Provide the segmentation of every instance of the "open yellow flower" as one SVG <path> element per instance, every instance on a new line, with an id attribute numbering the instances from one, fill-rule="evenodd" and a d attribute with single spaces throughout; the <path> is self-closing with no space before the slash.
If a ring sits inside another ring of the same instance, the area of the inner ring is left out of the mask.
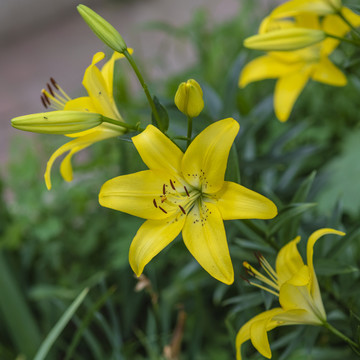
<path id="1" fill-rule="evenodd" d="M 145 223 L 140 227 L 131 245 L 129 255 L 130 264 L 137 277 L 141 274 L 146 264 L 182 232 L 184 243 L 190 252 L 204 269 L 213 277 L 227 284 L 232 284 L 234 276 L 227 243 L 223 220 L 252 218 L 269 219 L 277 215 L 277 209 L 273 202 L 263 196 L 236 183 L 223 181 L 230 149 L 239 129 L 238 123 L 232 117 L 217 122 L 209 126 L 196 137 L 184 153 L 167 137 L 151 124 L 140 134 L 131 139 L 149 170 L 117 177 L 106 182 L 101 189 L 98 199 L 101 205 L 146 219 Z"/>
<path id="2" fill-rule="evenodd" d="M 42 100 L 43 104 L 57 110 L 87 112 L 97 113 L 112 119 L 124 122 L 116 107 L 113 96 L 113 83 L 114 65 L 116 60 L 124 57 L 123 55 L 115 52 L 110 59 L 103 66 L 101 70 L 95 65 L 105 57 L 105 53 L 99 52 L 93 56 L 91 65 L 86 69 L 83 80 L 83 85 L 87 91 L 88 96 L 71 99 L 52 78 L 47 90 L 42 90 Z M 125 129 L 109 123 L 103 123 L 91 129 L 66 135 L 66 136 L 75 138 L 62 146 L 54 152 L 48 161 L 44 177 L 47 188 L 51 190 L 51 180 L 50 176 L 53 163 L 60 156 L 68 152 L 61 164 L 60 171 L 63 178 L 67 181 L 71 181 L 73 177 L 71 159 L 74 154 L 82 150 L 96 142 L 118 136 L 124 133 Z"/>
<path id="3" fill-rule="evenodd" d="M 280 307 L 275 308 L 264 312 L 256 316 L 242 326 L 238 333 L 236 338 L 237 360 L 241 360 L 241 345 L 246 341 L 250 339 L 254 347 L 266 358 L 271 358 L 271 352 L 267 332 L 279 326 L 299 324 L 323 325 L 326 320 L 326 316 L 313 263 L 313 249 L 317 240 L 324 235 L 331 234 L 344 235 L 343 232 L 327 228 L 315 231 L 309 238 L 307 245 L 307 265 L 305 265 L 297 248 L 297 244 L 300 240 L 300 237 L 295 238 L 280 250 L 276 260 L 276 272 L 271 266 L 260 254 L 259 258 L 259 262 L 269 277 L 263 275 L 246 262 L 244 264 L 249 274 L 263 282 L 266 286 L 251 282 L 250 283 L 279 297 Z"/>
<path id="4" fill-rule="evenodd" d="M 272 51 L 263 56 L 256 58 L 244 67 L 239 79 L 239 86 L 243 87 L 252 82 L 267 79 L 278 79 L 276 83 L 274 94 L 274 108 L 277 118 L 281 121 L 286 121 L 289 117 L 295 102 L 307 83 L 310 79 L 330 85 L 335 86 L 343 86 L 347 84 L 347 80 L 342 71 L 329 60 L 329 56 L 339 44 L 339 40 L 327 37 L 326 39 L 311 46 L 302 49 L 291 51 Z M 317 15 L 306 13 L 302 13 L 294 17 L 293 21 L 269 17 L 265 19 L 260 27 L 261 33 L 265 33 L 276 29 L 305 28 L 319 30 L 324 30 L 326 33 L 341 37 L 349 31 L 350 27 L 339 17 L 335 15 L 329 15 L 323 19 L 321 25 Z M 360 19 L 360 17 L 353 13 L 348 17 L 355 27 Z M 351 12 L 348 8 L 345 13 Z"/>

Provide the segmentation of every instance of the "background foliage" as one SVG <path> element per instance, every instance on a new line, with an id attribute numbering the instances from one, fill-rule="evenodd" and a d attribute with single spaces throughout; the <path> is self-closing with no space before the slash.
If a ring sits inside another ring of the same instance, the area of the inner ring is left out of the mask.
<path id="1" fill-rule="evenodd" d="M 31 359 L 59 320 L 64 326 L 54 330 L 54 343 L 42 354 L 47 359 L 171 359 L 163 349 L 170 344 L 175 350 L 179 334 L 183 336 L 179 359 L 227 360 L 235 358 L 234 340 L 237 331 L 243 323 L 275 302 L 272 296 L 257 290 L 241 280 L 243 260 L 255 263 L 254 251 L 261 251 L 272 264 L 279 248 L 299 234 L 304 240 L 316 229 L 327 226 L 347 232 L 343 239 L 329 236 L 316 244 L 315 264 L 329 321 L 357 341 L 360 335 L 360 290 L 359 283 L 360 235 L 359 224 L 360 194 L 356 179 L 360 178 L 358 104 L 360 81 L 354 67 L 348 65 L 347 47 L 341 48 L 335 60 L 345 68 L 350 83 L 342 89 L 311 82 L 298 100 L 289 122 L 282 124 L 274 117 L 272 101 L 273 81 L 265 81 L 252 84 L 241 90 L 237 87 L 238 76 L 244 64 L 258 54 L 242 48 L 242 39 L 256 31 L 257 16 L 252 2 L 248 2 L 232 21 L 209 27 L 206 11 L 198 11 L 185 27 L 177 28 L 165 23 L 146 24 L 146 28 L 164 31 L 176 38 L 190 40 L 197 54 L 197 61 L 194 66 L 159 83 L 152 82 L 150 86 L 170 114 L 170 133 L 186 135 L 186 118 L 174 108 L 173 97 L 179 82 L 195 77 L 204 90 L 205 110 L 193 124 L 197 133 L 213 121 L 232 116 L 240 122 L 241 129 L 231 153 L 226 177 L 265 195 L 277 204 L 280 216 L 270 221 L 237 220 L 226 223 L 227 235 L 235 270 L 235 283 L 231 286 L 224 285 L 211 278 L 192 258 L 179 238 L 146 267 L 145 277 L 140 282 L 134 278 L 127 261 L 129 245 L 142 220 L 98 206 L 97 197 L 101 184 L 113 177 L 145 168 L 130 141 L 131 134 L 94 145 L 85 156 L 78 156 L 74 181 L 69 184 L 62 181 L 55 169 L 53 190 L 47 193 L 42 177 L 46 160 L 56 146 L 57 138 L 41 136 L 27 140 L 14 138 L 11 154 L 21 154 L 10 159 L 7 175 L 0 183 L 0 359 Z M 274 359 L 353 359 L 351 350 L 320 328 L 296 326 L 277 329 L 270 333 Z M 129 68 L 122 64 L 115 73 L 115 97 L 122 115 L 130 123 L 147 123 L 150 118 L 143 94 L 129 94 Z M 250 345 L 246 345 L 248 359 L 262 358 Z M 85 287 L 90 290 L 87 294 L 73 302 Z M 70 322 L 63 317 L 66 310 L 70 312 Z M 299 246 L 304 250 L 305 240 Z"/>

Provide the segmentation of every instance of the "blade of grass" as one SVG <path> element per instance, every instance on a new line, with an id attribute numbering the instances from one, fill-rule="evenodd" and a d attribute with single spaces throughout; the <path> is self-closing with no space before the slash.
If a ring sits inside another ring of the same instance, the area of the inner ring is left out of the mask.
<path id="1" fill-rule="evenodd" d="M 71 319 L 80 305 L 83 301 L 89 290 L 89 288 L 85 288 L 78 296 L 68 308 L 55 325 L 44 340 L 34 358 L 34 360 L 44 360 L 52 346 L 62 331 Z"/>

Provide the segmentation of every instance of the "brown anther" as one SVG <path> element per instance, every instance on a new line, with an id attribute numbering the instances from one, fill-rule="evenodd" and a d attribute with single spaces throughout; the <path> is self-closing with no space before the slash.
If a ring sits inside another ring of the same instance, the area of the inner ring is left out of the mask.
<path id="1" fill-rule="evenodd" d="M 155 199 L 153 199 L 153 203 L 156 208 L 158 207 Z"/>
<path id="2" fill-rule="evenodd" d="M 170 180 L 170 184 L 174 191 L 175 190 L 176 190 L 174 185 L 171 179 Z"/>
<path id="3" fill-rule="evenodd" d="M 41 96 L 41 101 L 44 107 L 47 108 L 48 108 L 48 105 L 47 105 L 45 100 L 42 94 Z"/>
<path id="4" fill-rule="evenodd" d="M 188 190 L 187 189 L 185 185 L 184 188 L 184 189 L 188 197 L 190 197 Z"/>
<path id="5" fill-rule="evenodd" d="M 49 83 L 47 83 L 47 87 L 50 93 L 54 98 L 55 96 L 55 94 L 52 88 Z"/>
<path id="6" fill-rule="evenodd" d="M 46 94 L 46 90 L 43 89 L 42 92 L 44 99 L 48 105 L 51 105 L 51 103 L 47 95 Z"/>
<path id="7" fill-rule="evenodd" d="M 167 194 L 166 193 L 165 184 L 163 184 L 163 195 Z"/>
<path id="8" fill-rule="evenodd" d="M 186 215 L 186 213 L 184 209 L 180 204 L 179 207 L 180 209 L 183 213 L 184 214 Z"/>
<path id="9" fill-rule="evenodd" d="M 53 86 L 58 90 L 59 90 L 59 88 L 55 80 L 53 79 L 55 78 L 50 77 L 50 81 Z"/>
<path id="10" fill-rule="evenodd" d="M 250 281 L 245 277 L 240 274 L 240 278 L 245 281 L 249 284 L 250 284 Z"/>
<path id="11" fill-rule="evenodd" d="M 262 260 L 263 256 L 262 255 L 259 251 L 255 251 L 254 254 L 254 255 L 258 261 L 259 265 L 262 266 Z"/>
<path id="12" fill-rule="evenodd" d="M 159 206 L 158 208 L 166 214 L 167 214 L 167 211 L 163 209 L 163 208 Z"/>

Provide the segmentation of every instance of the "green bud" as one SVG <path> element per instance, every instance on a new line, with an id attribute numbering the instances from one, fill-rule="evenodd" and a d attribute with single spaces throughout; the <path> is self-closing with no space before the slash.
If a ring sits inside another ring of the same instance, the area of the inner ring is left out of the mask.
<path id="1" fill-rule="evenodd" d="M 250 49 L 269 51 L 290 51 L 300 49 L 317 43 L 325 39 L 326 35 L 324 31 L 304 28 L 285 28 L 283 29 L 275 30 L 262 34 L 252 36 L 244 40 L 244 46 Z"/>
<path id="2" fill-rule="evenodd" d="M 81 4 L 76 7 L 78 11 L 84 20 L 95 34 L 101 40 L 112 49 L 117 52 L 122 53 L 127 49 L 127 46 L 121 35 L 119 33 L 112 25 L 99 15 L 87 6 Z"/>
<path id="3" fill-rule="evenodd" d="M 76 111 L 70 111 L 62 110 L 60 111 L 56 111 L 33 114 L 17 117 L 11 120 L 12 126 L 20 130 L 38 133 L 53 134 L 70 134 L 80 132 L 96 127 L 102 123 L 102 116 L 96 113 Z"/>
<path id="4" fill-rule="evenodd" d="M 175 103 L 178 109 L 183 113 L 188 116 L 192 118 L 198 116 L 204 108 L 203 93 L 201 87 L 195 80 L 191 79 L 186 82 L 182 82 L 179 86 L 175 95 Z"/>

